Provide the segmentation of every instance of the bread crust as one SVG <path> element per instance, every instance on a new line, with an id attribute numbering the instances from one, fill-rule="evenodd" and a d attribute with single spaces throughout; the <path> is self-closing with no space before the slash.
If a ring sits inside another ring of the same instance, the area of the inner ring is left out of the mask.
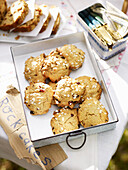
<path id="1" fill-rule="evenodd" d="M 8 9 L 6 14 L 0 25 L 0 29 L 6 31 L 8 31 L 16 27 L 21 24 L 24 20 L 26 16 L 27 15 L 29 10 L 28 5 L 24 0 L 19 0 L 15 2 L 8 8 Z"/>
<path id="2" fill-rule="evenodd" d="M 40 20 L 40 16 L 42 15 L 42 11 L 39 7 L 39 6 L 36 5 L 34 14 L 34 18 L 28 21 L 22 25 L 18 26 L 17 28 L 12 31 L 17 32 L 29 32 L 33 30 L 38 24 Z"/>
<path id="3" fill-rule="evenodd" d="M 0 0 L 0 23 L 1 23 L 4 17 L 7 12 L 7 5 L 6 0 Z"/>

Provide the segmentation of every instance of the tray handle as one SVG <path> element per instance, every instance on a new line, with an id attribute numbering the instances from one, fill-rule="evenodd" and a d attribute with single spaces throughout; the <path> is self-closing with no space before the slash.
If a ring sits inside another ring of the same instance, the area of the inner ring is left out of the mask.
<path id="1" fill-rule="evenodd" d="M 84 145 L 86 141 L 86 133 L 84 132 L 80 132 L 82 133 L 77 134 L 79 133 L 75 134 L 71 134 L 70 132 L 66 138 L 66 142 L 68 146 L 72 149 L 76 150 L 82 148 Z M 76 147 L 72 147 L 69 143 L 69 137 L 73 137 L 78 135 L 84 135 L 84 139 L 83 142 L 80 146 Z"/>

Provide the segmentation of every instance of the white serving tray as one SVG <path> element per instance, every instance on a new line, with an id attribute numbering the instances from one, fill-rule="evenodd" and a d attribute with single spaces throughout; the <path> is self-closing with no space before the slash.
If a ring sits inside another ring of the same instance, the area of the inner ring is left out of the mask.
<path id="1" fill-rule="evenodd" d="M 84 134 L 88 135 L 90 134 L 97 133 L 109 130 L 115 128 L 117 121 L 118 123 L 118 118 L 113 107 L 113 105 L 105 85 L 100 71 L 97 63 L 91 50 L 91 48 L 87 39 L 84 32 L 80 32 L 76 33 L 57 38 L 50 39 L 18 46 L 14 47 L 11 48 L 12 56 L 14 63 L 19 84 L 21 95 L 22 100 L 25 113 L 29 130 L 31 139 L 35 147 L 39 147 L 50 144 L 65 141 L 66 137 L 70 138 L 71 140 L 71 136 L 73 133 L 77 137 L 84 133 Z M 95 77 L 98 80 L 102 87 L 103 91 L 100 102 L 101 101 L 103 103 L 109 114 L 109 122 L 107 123 L 91 127 L 86 128 L 80 127 L 80 129 L 65 133 L 64 133 L 57 135 L 53 135 L 51 125 L 50 127 L 50 122 L 53 113 L 58 107 L 54 105 L 50 108 L 48 113 L 44 115 L 40 115 L 36 116 L 31 115 L 29 110 L 24 103 L 24 93 L 25 87 L 29 85 L 29 83 L 25 80 L 23 72 L 24 72 L 25 62 L 30 56 L 36 57 L 42 53 L 49 54 L 50 51 L 58 47 L 65 45 L 66 44 L 73 44 L 84 51 L 85 53 L 85 60 L 82 67 L 75 71 L 71 71 L 70 77 L 75 78 L 86 75 L 91 77 Z"/>

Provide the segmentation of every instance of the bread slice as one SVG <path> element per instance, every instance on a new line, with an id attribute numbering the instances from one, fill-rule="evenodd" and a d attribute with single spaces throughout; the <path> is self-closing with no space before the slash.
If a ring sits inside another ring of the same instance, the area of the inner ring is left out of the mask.
<path id="1" fill-rule="evenodd" d="M 1 23 L 7 11 L 7 5 L 6 0 L 0 0 L 0 23 Z"/>
<path id="2" fill-rule="evenodd" d="M 22 25 L 18 26 L 17 28 L 12 31 L 17 32 L 29 32 L 33 30 L 37 25 L 40 20 L 40 15 L 42 15 L 42 10 L 38 7 L 40 6 L 35 5 L 35 7 L 34 18 L 28 21 Z"/>
<path id="3" fill-rule="evenodd" d="M 51 14 L 49 12 L 49 14 L 41 29 L 40 32 L 41 33 L 47 29 L 45 28 L 47 28 L 49 23 L 51 19 Z"/>
<path id="4" fill-rule="evenodd" d="M 12 4 L 8 9 L 6 14 L 3 20 L 0 25 L 0 29 L 6 31 L 8 31 L 16 27 L 21 24 L 24 20 L 26 16 L 27 15 L 29 10 L 28 5 L 24 0 L 18 0 Z"/>
<path id="5" fill-rule="evenodd" d="M 58 13 L 58 15 L 53 27 L 52 33 L 53 35 L 56 34 L 56 33 L 58 30 L 60 23 L 60 13 Z"/>
<path id="6" fill-rule="evenodd" d="M 49 23 L 51 19 L 51 15 L 49 11 L 49 7 L 46 5 L 44 4 L 40 6 L 42 10 L 43 14 L 46 9 L 48 13 L 48 15 L 44 23 L 43 24 L 42 29 L 41 27 L 40 33 L 44 32 L 48 26 Z"/>

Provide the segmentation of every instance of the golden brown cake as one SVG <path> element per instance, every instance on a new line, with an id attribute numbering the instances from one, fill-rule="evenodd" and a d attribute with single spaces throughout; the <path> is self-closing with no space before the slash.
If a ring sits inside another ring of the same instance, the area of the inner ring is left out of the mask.
<path id="1" fill-rule="evenodd" d="M 6 31 L 8 31 L 16 27 L 21 24 L 24 20 L 26 16 L 27 15 L 29 10 L 28 5 L 24 0 L 18 0 L 12 4 L 8 9 L 6 14 L 0 25 L 0 29 Z"/>
<path id="2" fill-rule="evenodd" d="M 78 49 L 75 45 L 69 44 L 67 44 L 57 49 L 60 53 L 61 55 L 65 57 L 68 61 L 70 66 L 70 69 L 75 69 L 73 70 L 80 68 L 82 65 L 84 61 L 85 57 L 84 55 L 86 54 L 80 49 Z"/>
<path id="3" fill-rule="evenodd" d="M 102 89 L 98 81 L 93 77 L 86 76 L 82 76 L 75 79 L 78 80 L 80 82 L 84 83 L 86 86 L 86 90 L 81 99 L 81 103 L 82 102 L 87 98 L 91 98 L 89 97 L 95 98 L 99 100 L 101 96 L 102 90 Z"/>
<path id="4" fill-rule="evenodd" d="M 32 56 L 26 60 L 25 65 L 24 76 L 25 74 L 25 79 L 29 81 L 30 84 L 33 83 L 43 82 L 44 83 L 46 79 L 42 74 L 41 72 L 42 66 L 42 65 L 44 61 L 45 54 L 41 54 L 41 55 L 36 57 L 32 57 Z"/>
<path id="5" fill-rule="evenodd" d="M 108 118 L 108 113 L 104 106 L 102 105 L 100 101 L 95 98 L 89 98 L 89 99 L 87 98 L 80 106 L 80 108 L 78 110 L 78 117 L 80 124 L 84 127 L 88 127 L 97 125 L 105 123 L 107 123 L 109 119 Z"/>
<path id="6" fill-rule="evenodd" d="M 40 16 L 42 15 L 42 11 L 39 7 L 39 6 L 36 5 L 35 7 L 34 18 L 28 21 L 22 25 L 18 26 L 17 28 L 12 31 L 17 32 L 30 32 L 31 31 L 36 27 L 40 20 Z"/>
<path id="7" fill-rule="evenodd" d="M 55 93 L 57 83 L 51 82 L 51 80 L 48 84 L 50 85 L 48 86 L 51 86 L 53 90 L 53 93 Z M 52 102 L 53 106 L 55 103 L 55 98 L 53 97 Z"/>
<path id="8" fill-rule="evenodd" d="M 77 114 L 77 109 L 61 108 L 63 109 L 57 110 L 53 113 L 53 118 L 51 120 L 51 125 L 53 133 L 54 134 L 59 134 L 61 133 L 70 131 L 75 130 L 79 128 L 78 125 L 79 124 Z"/>
<path id="9" fill-rule="evenodd" d="M 66 75 L 69 75 L 70 74 L 69 65 L 68 61 L 60 55 L 58 53 L 54 52 L 52 53 L 50 53 L 46 59 L 45 58 L 44 63 L 42 69 L 42 73 L 45 77 L 50 79 L 53 82 L 59 81 L 61 78 L 62 77 Z"/>
<path id="10" fill-rule="evenodd" d="M 29 85 L 31 86 L 26 87 L 25 94 L 25 99 L 24 97 L 25 101 L 24 102 L 29 109 L 30 109 L 30 113 L 33 115 L 39 115 L 46 114 L 51 106 L 51 104 L 53 96 L 53 92 L 52 88 L 48 85 L 43 83 L 37 83 L 33 84 Z"/>
<path id="11" fill-rule="evenodd" d="M 55 105 L 56 103 L 59 107 L 63 107 L 68 106 L 68 107 L 73 108 L 77 102 L 78 104 L 80 100 L 82 95 L 83 95 L 85 91 L 85 87 L 87 87 L 82 83 L 67 76 L 65 76 L 65 77 L 61 79 L 61 80 L 57 82 L 57 84 L 54 96 L 55 98 Z"/>

